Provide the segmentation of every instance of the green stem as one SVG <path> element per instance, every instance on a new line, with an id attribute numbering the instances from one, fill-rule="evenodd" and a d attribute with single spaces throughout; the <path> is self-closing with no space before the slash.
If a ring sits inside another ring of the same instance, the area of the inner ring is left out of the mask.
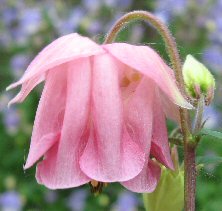
<path id="1" fill-rule="evenodd" d="M 169 55 L 171 61 L 172 67 L 175 72 L 175 76 L 178 86 L 185 97 L 185 90 L 183 77 L 182 72 L 182 67 L 176 43 L 168 28 L 163 24 L 160 20 L 150 13 L 146 11 L 134 11 L 129 13 L 128 13 L 120 18 L 114 25 L 108 34 L 104 43 L 104 44 L 108 43 L 112 43 L 115 39 L 118 33 L 129 23 L 135 20 L 142 20 L 147 22 L 156 28 L 162 37 L 165 43 L 166 49 Z M 191 177 L 192 172 L 188 172 L 194 169 L 189 168 L 190 162 L 194 163 L 196 159 L 188 160 L 193 157 L 193 153 L 189 146 L 190 138 L 191 137 L 189 121 L 189 115 L 186 109 L 182 108 L 179 109 L 180 115 L 181 129 L 182 129 L 184 145 L 184 153 L 185 175 L 185 211 L 195 211 L 195 188 L 190 189 L 190 186 L 194 187 L 196 183 L 196 177 Z M 194 155 L 195 157 L 195 152 Z"/>

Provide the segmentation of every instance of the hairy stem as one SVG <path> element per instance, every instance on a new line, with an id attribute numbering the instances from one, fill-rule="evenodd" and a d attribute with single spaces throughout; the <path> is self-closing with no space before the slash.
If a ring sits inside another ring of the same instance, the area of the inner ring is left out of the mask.
<path id="1" fill-rule="evenodd" d="M 152 14 L 146 11 L 135 11 L 128 13 L 120 18 L 114 25 L 108 33 L 108 34 L 104 43 L 110 43 L 114 41 L 115 39 L 119 31 L 120 31 L 129 23 L 135 20 L 142 20 L 147 22 L 156 28 L 157 31 L 159 32 L 163 39 L 166 45 L 165 45 L 171 61 L 173 69 L 174 69 L 176 78 L 181 91 L 185 94 L 184 83 L 181 68 L 181 64 L 179 54 L 177 48 L 176 43 L 168 28 L 158 19 Z"/>
<path id="2" fill-rule="evenodd" d="M 184 148 L 185 153 L 186 153 L 184 162 L 185 174 L 185 211 L 195 211 L 195 202 L 196 184 L 196 169 L 195 156 L 195 152 L 196 146 L 189 143 L 185 145 L 185 150 Z"/>
<path id="3" fill-rule="evenodd" d="M 169 55 L 172 67 L 175 72 L 175 76 L 178 86 L 185 97 L 185 90 L 183 77 L 182 72 L 182 67 L 177 47 L 176 43 L 168 28 L 163 24 L 160 20 L 150 13 L 146 11 L 134 11 L 129 13 L 128 13 L 120 18 L 114 25 L 108 34 L 104 43 L 110 43 L 114 41 L 118 33 L 129 23 L 135 20 L 142 20 L 147 22 L 156 28 L 156 29 L 162 37 L 165 43 L 166 49 Z M 191 126 L 189 124 L 189 115 L 186 109 L 180 107 L 180 119 L 182 132 L 183 136 L 184 146 L 184 153 L 185 175 L 185 211 L 195 211 L 195 188 L 190 189 L 190 185 L 194 188 L 196 183 L 195 168 L 192 168 L 188 165 L 195 166 L 195 147 L 193 152 L 189 145 L 190 140 L 191 136 L 190 130 Z"/>

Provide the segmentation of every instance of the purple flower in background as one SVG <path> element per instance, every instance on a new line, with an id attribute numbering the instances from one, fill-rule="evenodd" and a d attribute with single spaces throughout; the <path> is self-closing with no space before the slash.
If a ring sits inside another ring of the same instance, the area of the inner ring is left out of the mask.
<path id="1" fill-rule="evenodd" d="M 170 22 L 170 18 L 171 16 L 169 11 L 166 11 L 156 10 L 154 13 L 156 17 L 158 17 L 162 22 L 166 24 Z"/>
<path id="2" fill-rule="evenodd" d="M 138 199 L 135 194 L 131 192 L 125 191 L 126 192 L 122 192 L 119 197 L 118 200 L 114 206 L 113 210 L 116 211 L 135 211 L 137 210 L 138 202 L 139 204 Z"/>
<path id="3" fill-rule="evenodd" d="M 214 16 L 214 19 L 221 19 L 221 15 L 222 5 L 222 1 L 220 0 L 216 0 L 215 2 L 214 0 L 214 5 L 211 9 L 210 14 L 213 18 Z"/>
<path id="4" fill-rule="evenodd" d="M 2 12 L 1 17 L 3 22 L 5 26 L 11 26 L 14 22 L 15 24 L 19 16 L 19 12 L 17 8 L 13 7 L 7 7 L 9 8 L 4 8 L 6 9 L 2 10 L 1 14 Z"/>
<path id="5" fill-rule="evenodd" d="M 103 26 L 101 22 L 99 21 L 94 21 L 89 25 L 88 30 L 88 32 L 93 35 L 95 35 L 101 32 Z"/>
<path id="6" fill-rule="evenodd" d="M 3 116 L 3 122 L 5 126 L 7 131 L 11 134 L 15 134 L 17 131 L 19 124 L 20 120 L 20 116 L 18 111 L 15 106 L 13 107 L 7 108 L 7 105 L 11 97 L 9 94 L 5 94 L 1 96 L 0 97 L 0 112 L 2 112 Z"/>
<path id="7" fill-rule="evenodd" d="M 132 4 L 132 0 L 120 0 L 122 1 L 117 1 L 117 7 L 119 4 L 119 7 L 123 8 L 127 8 L 128 7 Z"/>
<path id="8" fill-rule="evenodd" d="M 222 47 L 220 46 L 214 45 L 206 49 L 205 50 L 202 57 L 203 61 L 210 66 L 213 70 L 218 72 L 221 73 L 222 67 Z"/>
<path id="9" fill-rule="evenodd" d="M 6 31 L 4 32 L 2 32 L 0 38 L 0 47 L 3 48 L 1 47 L 8 48 L 6 47 L 10 46 L 10 40 L 11 42 L 10 36 Z"/>
<path id="10" fill-rule="evenodd" d="M 210 42 L 211 40 L 211 45 L 221 46 L 222 44 L 222 18 L 221 14 L 222 8 L 222 1 L 220 0 L 216 0 L 218 1 L 214 1 L 214 3 L 209 8 L 204 16 L 203 15 L 202 21 L 203 25 L 208 29 L 208 35 Z"/>
<path id="11" fill-rule="evenodd" d="M 98 10 L 100 7 L 102 3 L 102 1 L 100 0 L 82 0 L 82 3 L 85 8 L 90 12 L 94 12 Z"/>
<path id="12" fill-rule="evenodd" d="M 222 18 L 221 13 L 219 16 L 219 13 L 217 17 L 216 15 L 212 21 L 213 29 L 214 30 L 210 30 L 210 32 L 209 37 L 211 41 L 215 44 L 220 44 L 221 46 L 222 42 Z M 222 7 L 221 10 L 222 12 Z"/>
<path id="13" fill-rule="evenodd" d="M 109 7 L 113 7 L 112 8 L 116 7 L 117 3 L 118 3 L 117 0 L 104 0 L 105 5 Z"/>
<path id="14" fill-rule="evenodd" d="M 208 119 L 207 120 L 205 124 L 205 127 L 210 129 L 214 129 L 218 127 L 220 124 L 221 126 L 221 116 L 219 112 L 212 106 L 207 106 L 209 107 L 205 107 L 203 117 L 204 120 Z"/>
<path id="15" fill-rule="evenodd" d="M 58 193 L 54 190 L 48 190 L 45 194 L 45 198 L 46 202 L 50 203 L 51 204 L 55 202 L 58 198 Z"/>
<path id="16" fill-rule="evenodd" d="M 21 197 L 18 192 L 13 191 L 10 191 L 0 194 L 0 210 L 5 211 L 18 211 L 22 210 L 22 202 Z"/>
<path id="17" fill-rule="evenodd" d="M 73 191 L 70 196 L 68 200 L 68 207 L 73 211 L 80 211 L 84 210 L 84 208 L 87 196 L 87 191 L 83 189 L 78 189 L 74 191 Z"/>
<path id="18" fill-rule="evenodd" d="M 123 8 L 121 9 L 127 8 L 132 4 L 132 0 L 120 0 L 122 1 L 114 0 L 105 0 L 105 4 L 109 7 L 111 7 L 116 8 L 114 7 Z"/>
<path id="19" fill-rule="evenodd" d="M 72 10 L 71 10 L 69 15 L 67 19 L 59 20 L 58 19 L 58 23 L 56 27 L 60 35 L 64 35 L 67 34 L 72 33 L 77 30 L 78 27 L 85 14 L 85 11 L 80 7 L 76 7 Z"/>
<path id="20" fill-rule="evenodd" d="M 20 116 L 17 109 L 15 107 L 11 107 L 11 108 L 4 110 L 3 111 L 3 121 L 5 125 L 8 132 L 12 134 L 15 134 L 17 131 L 20 120 Z"/>
<path id="21" fill-rule="evenodd" d="M 0 12 L 0 24 L 4 27 L 2 31 L 0 30 L 1 35 L 0 38 L 0 44 L 5 47 L 11 46 L 10 45 L 12 41 L 12 36 L 16 27 L 17 27 L 18 23 L 19 12 L 18 8 L 14 7 L 7 7 L 7 6 L 3 4 L 3 6 L 1 3 Z"/>
<path id="22" fill-rule="evenodd" d="M 10 62 L 10 67 L 11 65 L 12 72 L 15 78 L 16 79 L 20 78 L 23 75 L 24 71 L 27 67 L 30 61 L 29 56 L 25 54 L 19 53 L 21 54 L 15 54 L 17 55 L 13 56 Z"/>
<path id="23" fill-rule="evenodd" d="M 0 112 L 1 112 L 5 109 L 7 109 L 7 105 L 10 100 L 10 99 L 12 96 L 8 94 L 2 94 L 4 95 L 0 95 Z"/>
<path id="24" fill-rule="evenodd" d="M 167 11 L 165 10 L 171 11 L 172 14 L 179 14 L 184 11 L 185 8 L 186 10 L 187 2 L 186 0 L 169 0 L 161 1 L 163 0 L 158 0 L 156 3 L 156 10 L 158 10 Z"/>
<path id="25" fill-rule="evenodd" d="M 41 11 L 37 8 L 31 8 L 23 11 L 20 20 L 20 26 L 25 33 L 29 35 L 31 35 L 35 33 L 39 30 L 39 28 L 41 25 L 42 20 Z"/>
<path id="26" fill-rule="evenodd" d="M 156 8 L 154 12 L 156 16 L 160 18 L 164 23 L 168 23 L 170 20 L 174 15 L 178 15 L 182 13 L 186 8 L 188 3 L 187 2 L 186 0 L 167 0 L 161 1 L 163 0 L 157 0 L 156 3 Z"/>
<path id="27" fill-rule="evenodd" d="M 23 45 L 25 44 L 28 38 L 27 33 L 26 35 L 25 31 L 23 31 L 21 27 L 15 27 L 17 28 L 9 29 L 11 37 L 11 42 L 14 42 L 20 45 L 20 44 Z"/>
<path id="28" fill-rule="evenodd" d="M 41 11 L 37 8 L 25 8 L 24 5 L 20 4 L 15 6 L 17 7 L 15 8 L 10 8 L 12 7 L 7 8 L 5 13 L 3 13 L 3 19 L 5 23 L 5 27 L 7 28 L 5 33 L 9 32 L 8 33 L 11 40 L 11 42 L 15 42 L 19 44 L 24 44 L 30 35 L 34 34 L 38 31 L 40 27 L 42 22 Z"/>

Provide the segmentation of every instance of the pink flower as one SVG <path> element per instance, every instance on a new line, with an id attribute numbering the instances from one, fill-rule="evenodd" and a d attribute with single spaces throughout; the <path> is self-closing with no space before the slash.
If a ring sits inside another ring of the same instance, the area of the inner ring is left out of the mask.
<path id="1" fill-rule="evenodd" d="M 175 104 L 187 108 L 191 107 L 182 96 L 175 83 L 173 73 L 154 50 L 146 46 L 136 46 L 123 43 L 116 43 L 100 46 L 89 39 L 76 34 L 69 34 L 56 40 L 49 45 L 34 59 L 21 79 L 7 88 L 10 89 L 22 84 L 22 89 L 18 94 L 9 104 L 23 101 L 29 93 L 36 85 L 45 80 L 45 84 L 36 115 L 28 158 L 24 168 L 29 168 L 42 157 L 45 158 L 38 163 L 36 175 L 38 182 L 52 189 L 76 187 L 94 180 L 104 182 L 119 182 L 128 189 L 137 192 L 150 192 L 154 190 L 160 176 L 160 168 L 154 161 L 150 159 L 150 155 L 169 168 L 173 168 L 167 137 L 167 131 L 165 123 L 165 113 L 173 114 L 177 119 L 178 108 Z"/>

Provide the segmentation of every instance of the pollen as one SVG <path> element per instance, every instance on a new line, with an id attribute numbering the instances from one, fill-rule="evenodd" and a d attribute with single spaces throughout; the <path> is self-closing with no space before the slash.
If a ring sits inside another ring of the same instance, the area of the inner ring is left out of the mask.
<path id="1" fill-rule="evenodd" d="M 126 87 L 130 84 L 130 80 L 126 77 L 124 77 L 121 82 L 120 85 L 122 87 Z"/>
<path id="2" fill-rule="evenodd" d="M 141 79 L 141 75 L 138 73 L 133 73 L 131 76 L 131 81 L 136 82 L 140 80 Z"/>
<path id="3" fill-rule="evenodd" d="M 109 184 L 102 182 L 100 182 L 95 180 L 91 180 L 89 183 L 91 190 L 91 192 L 95 194 L 96 195 L 102 192 L 103 188 L 107 186 Z"/>

